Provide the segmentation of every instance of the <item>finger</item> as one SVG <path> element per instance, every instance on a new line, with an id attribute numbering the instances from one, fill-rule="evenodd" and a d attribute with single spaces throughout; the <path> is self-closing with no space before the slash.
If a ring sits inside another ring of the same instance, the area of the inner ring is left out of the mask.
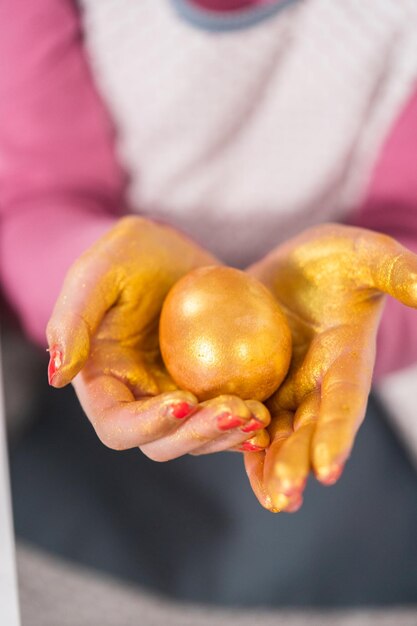
<path id="1" fill-rule="evenodd" d="M 265 458 L 263 474 L 263 484 L 271 502 L 276 511 L 285 512 L 294 512 L 299 509 L 302 503 L 302 497 L 300 491 L 295 490 L 290 493 L 284 493 L 279 484 L 275 484 L 271 477 L 273 473 L 274 460 L 279 457 L 280 451 L 294 434 L 294 421 L 295 417 L 293 413 L 289 411 L 283 411 L 273 418 L 271 427 L 269 428 L 272 442 L 265 454 Z"/>
<path id="2" fill-rule="evenodd" d="M 326 352 L 332 352 L 326 349 L 326 347 L 322 348 L 319 344 L 326 333 L 321 333 L 319 341 L 319 335 L 314 337 L 310 334 L 307 338 L 307 332 L 303 331 L 304 340 L 299 343 L 294 342 L 292 358 L 289 372 L 284 382 L 266 403 L 267 406 L 273 416 L 284 411 L 294 412 L 300 404 L 303 398 L 316 388 L 317 377 L 320 375 L 315 366 L 311 367 L 309 363 L 325 363 L 326 359 Z"/>
<path id="3" fill-rule="evenodd" d="M 177 388 L 164 389 L 160 388 L 159 381 L 153 374 L 150 366 L 146 363 L 142 354 L 132 347 L 123 345 L 116 341 L 105 340 L 95 341 L 92 343 L 90 356 L 83 369 L 83 378 L 88 381 L 101 376 L 104 374 L 113 377 L 124 383 L 133 393 L 136 399 L 140 399 L 146 396 L 153 396 L 157 395 L 163 391 L 174 390 Z"/>
<path id="4" fill-rule="evenodd" d="M 100 324 L 106 312 L 117 300 L 121 291 L 121 279 L 111 257 L 104 248 L 101 253 L 88 252 L 81 256 L 71 268 L 66 276 L 63 287 L 56 303 L 47 327 L 47 336 L 50 354 L 50 362 L 48 373 L 50 384 L 56 387 L 61 387 L 69 383 L 85 364 L 90 352 L 90 340 Z"/>
<path id="5" fill-rule="evenodd" d="M 303 498 L 300 494 L 299 496 L 294 496 L 294 497 L 290 499 L 288 504 L 283 510 L 283 512 L 290 513 L 294 513 L 298 511 L 301 507 L 303 503 Z"/>
<path id="6" fill-rule="evenodd" d="M 290 513 L 298 511 L 303 502 L 302 496 L 296 493 L 292 496 L 288 496 L 284 494 L 275 494 L 274 501 L 265 487 L 263 475 L 265 452 L 259 452 L 257 453 L 249 452 L 244 454 L 245 467 L 252 489 L 255 495 L 262 506 L 271 512 L 277 513 L 282 512 Z"/>
<path id="7" fill-rule="evenodd" d="M 157 461 L 167 461 L 192 452 L 224 436 L 226 432 L 230 434 L 232 441 L 234 437 L 238 442 L 247 437 L 247 433 L 242 433 L 240 429 L 251 420 L 251 414 L 245 403 L 237 396 L 224 395 L 200 404 L 200 408 L 174 434 L 159 439 L 140 448 L 151 459 Z"/>
<path id="8" fill-rule="evenodd" d="M 370 247 L 369 259 L 374 285 L 377 289 L 392 296 L 404 304 L 411 307 L 417 307 L 417 256 L 390 237 L 380 234 L 375 234 L 374 246 Z"/>
<path id="9" fill-rule="evenodd" d="M 99 438 L 107 447 L 117 450 L 123 450 L 140 446 L 174 431 L 190 416 L 197 406 L 197 399 L 191 393 L 183 391 L 168 392 L 154 397 L 147 397 L 136 401 L 131 390 L 121 381 L 111 376 L 103 375 L 89 379 L 83 371 L 74 379 L 73 383 L 82 406 L 86 414 L 93 426 Z"/>
<path id="10" fill-rule="evenodd" d="M 320 401 L 320 393 L 316 391 L 307 396 L 300 405 L 294 417 L 294 431 L 284 439 L 280 439 L 278 445 L 272 445 L 265 458 L 264 478 L 268 491 L 274 501 L 274 494 L 283 494 L 291 498 L 295 496 L 300 497 L 305 487 L 311 466 L 311 443 L 319 411 Z"/>
<path id="11" fill-rule="evenodd" d="M 268 433 L 265 429 L 270 424 L 270 414 L 266 407 L 260 402 L 250 400 L 245 402 L 246 405 L 251 412 L 251 417 L 245 425 L 238 429 L 234 429 L 229 433 L 219 437 L 213 441 L 198 448 L 190 454 L 196 456 L 229 450 L 234 451 L 258 451 L 266 448 L 269 444 L 270 439 Z"/>
<path id="12" fill-rule="evenodd" d="M 220 437 L 212 441 L 210 444 L 206 444 L 200 448 L 194 450 L 190 454 L 194 456 L 198 456 L 226 451 L 233 452 L 259 451 L 264 450 L 268 447 L 270 440 L 269 433 L 265 429 L 260 431 L 255 435 L 251 437 L 246 434 L 237 431 L 225 436 Z"/>
<path id="13" fill-rule="evenodd" d="M 272 442 L 267 452 L 248 452 L 244 454 L 244 460 L 246 472 L 253 491 L 262 506 L 272 512 L 278 512 L 282 510 L 279 506 L 283 503 L 279 501 L 274 502 L 266 486 L 264 479 L 264 468 L 266 455 L 271 453 L 271 445 L 277 450 L 284 441 L 288 437 L 293 433 L 293 413 L 286 411 L 275 417 L 273 417 L 272 422 L 269 428 L 270 437 Z M 285 504 L 289 504 L 286 500 Z"/>
<path id="14" fill-rule="evenodd" d="M 278 414 L 273 415 L 269 429 L 271 440 L 271 444 L 277 451 L 283 443 L 294 431 L 294 412 L 281 410 Z"/>
<path id="15" fill-rule="evenodd" d="M 265 456 L 265 452 L 261 451 L 262 452 L 246 452 L 244 455 L 244 459 L 245 469 L 252 489 L 259 502 L 263 507 L 272 512 L 279 512 L 279 510 L 274 506 L 271 498 L 265 487 L 263 479 L 263 472 Z"/>
<path id="16" fill-rule="evenodd" d="M 321 390 L 321 400 L 318 420 L 312 443 L 312 459 L 315 473 L 318 480 L 324 484 L 333 484 L 339 478 L 344 464 L 350 453 L 355 436 L 364 418 L 371 384 L 373 359 L 371 352 L 364 347 L 359 358 L 356 352 L 344 354 L 335 361 L 322 381 Z"/>

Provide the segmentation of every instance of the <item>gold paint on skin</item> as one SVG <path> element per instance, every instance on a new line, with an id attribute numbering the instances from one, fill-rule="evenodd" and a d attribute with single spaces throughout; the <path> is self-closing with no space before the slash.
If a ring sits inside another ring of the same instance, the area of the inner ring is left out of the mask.
<path id="1" fill-rule="evenodd" d="M 251 413 L 253 417 L 263 424 L 264 428 L 270 424 L 271 418 L 270 414 L 268 410 L 264 404 L 257 401 L 251 400 L 246 400 L 245 404 Z"/>
<path id="2" fill-rule="evenodd" d="M 274 442 L 265 453 L 266 474 L 262 477 L 264 494 L 275 480 L 274 465 L 284 453 L 283 441 L 293 436 L 293 429 L 313 421 L 314 435 L 309 456 L 301 459 L 299 454 L 286 461 L 289 470 L 280 474 L 286 478 L 301 476 L 308 461 L 319 476 L 332 476 L 348 455 L 357 429 L 363 418 L 373 370 L 376 335 L 386 292 L 406 305 L 417 307 L 417 263 L 415 255 L 387 236 L 363 229 L 331 224 L 311 228 L 281 245 L 247 270 L 247 274 L 264 284 L 273 308 L 284 312 L 292 334 L 292 354 L 289 372 L 272 399 L 267 397 L 278 383 L 279 358 L 284 354 L 274 334 L 268 336 L 268 329 L 257 326 L 266 316 L 270 321 L 271 309 L 255 296 L 251 286 L 235 290 L 232 283 L 225 281 L 220 304 L 214 303 L 209 289 L 196 290 L 173 315 L 180 325 L 198 320 L 199 331 L 187 335 L 168 329 L 167 349 L 180 338 L 187 348 L 182 355 L 185 373 L 181 387 L 188 389 L 187 378 L 194 375 L 203 394 L 230 393 L 255 398 L 265 398 L 273 419 L 268 429 Z M 115 227 L 79 258 L 68 274 L 48 328 L 48 345 L 63 348 L 63 362 L 54 378 L 54 386 L 64 386 L 80 371 L 89 389 L 84 392 L 84 404 L 93 422 L 107 419 L 106 398 L 128 405 L 135 398 L 175 389 L 177 385 L 167 371 L 160 355 L 158 327 L 161 308 L 170 289 L 191 270 L 219 263 L 214 257 L 171 228 L 137 217 L 128 217 L 119 221 Z M 319 393 L 320 409 L 316 421 L 312 412 L 295 413 L 312 391 Z M 118 383 L 93 386 L 105 374 L 126 383 L 124 391 Z M 206 365 L 200 369 L 189 365 L 201 355 Z M 229 330 L 217 334 L 223 322 L 230 323 Z M 177 356 L 168 354 L 171 369 Z M 251 306 L 237 310 L 247 299 Z M 239 318 L 239 333 L 234 323 Z M 254 386 L 255 377 L 263 380 Z"/>
<path id="3" fill-rule="evenodd" d="M 287 507 L 290 501 L 288 497 L 283 494 L 275 494 L 277 495 L 273 495 L 271 499 L 276 512 L 280 512 Z"/>
<path id="4" fill-rule="evenodd" d="M 280 424 L 286 411 L 296 430 L 311 422 L 313 433 L 312 444 L 301 451 L 293 447 L 295 454 L 288 455 L 288 446 L 272 446 L 267 452 L 265 486 L 273 491 L 277 476 L 290 482 L 305 473 L 305 468 L 312 464 L 318 476 L 333 475 L 348 456 L 357 430 L 364 416 L 371 383 L 375 354 L 375 341 L 386 292 L 409 306 L 417 307 L 417 258 L 390 237 L 372 231 L 335 224 L 326 224 L 309 229 L 278 247 L 262 260 L 246 270 L 268 287 L 286 314 L 292 334 L 293 352 L 289 373 L 281 388 L 266 402 L 272 417 L 270 429 L 272 441 L 282 429 L 283 439 L 295 440 L 298 435 Z M 317 394 L 317 408 L 312 409 L 305 404 L 311 393 Z"/>
<path id="5" fill-rule="evenodd" d="M 48 341 L 50 346 L 57 345 L 64 349 L 64 362 L 54 381 L 55 386 L 62 386 L 68 383 L 85 364 L 95 345 L 103 343 L 99 359 L 108 363 L 107 371 L 126 381 L 137 393 L 144 389 L 152 393 L 158 393 L 176 388 L 166 371 L 159 354 L 158 328 L 160 311 L 166 295 L 175 282 L 192 269 L 217 263 L 215 257 L 172 228 L 143 218 L 130 216 L 119 220 L 115 226 L 84 253 L 73 265 L 68 273 L 48 327 Z M 139 355 L 140 367 L 135 369 L 135 359 L 131 359 L 132 351 Z"/>
<path id="6" fill-rule="evenodd" d="M 280 513 L 281 511 L 277 508 L 274 505 L 270 496 L 269 495 L 265 495 L 267 496 L 264 496 L 264 506 L 272 513 Z"/>
<path id="7" fill-rule="evenodd" d="M 291 354 L 291 336 L 285 317 L 270 292 L 260 283 L 243 272 L 231 268 L 211 266 L 194 270 L 179 281 L 168 294 L 162 309 L 159 333 L 161 353 L 168 371 L 179 387 L 190 390 L 201 400 L 215 397 L 221 394 L 232 394 L 244 399 L 265 400 L 275 391 L 287 373 Z"/>
<path id="8" fill-rule="evenodd" d="M 259 431 L 254 435 L 254 436 L 246 440 L 246 443 L 249 443 L 262 448 L 266 448 L 269 444 L 270 443 L 270 439 L 268 431 L 264 429 L 263 429 Z"/>

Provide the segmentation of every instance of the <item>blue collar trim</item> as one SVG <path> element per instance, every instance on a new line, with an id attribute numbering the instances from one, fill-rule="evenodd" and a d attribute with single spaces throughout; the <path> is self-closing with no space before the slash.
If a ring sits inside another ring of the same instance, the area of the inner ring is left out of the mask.
<path id="1" fill-rule="evenodd" d="M 251 27 L 271 17 L 298 0 L 278 0 L 274 3 L 263 6 L 258 6 L 226 12 L 212 11 L 192 4 L 187 0 L 169 0 L 180 17 L 194 26 L 201 29 L 212 32 L 221 32 L 238 30 Z"/>

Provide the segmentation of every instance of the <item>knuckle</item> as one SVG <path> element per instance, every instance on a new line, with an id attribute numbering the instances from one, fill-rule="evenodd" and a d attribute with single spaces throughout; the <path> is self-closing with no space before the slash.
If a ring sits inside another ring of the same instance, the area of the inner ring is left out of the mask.
<path id="1" fill-rule="evenodd" d="M 253 400 L 248 400 L 250 401 L 246 401 L 246 404 L 249 409 L 254 417 L 261 421 L 265 427 L 269 425 L 271 421 L 271 416 L 269 411 L 265 405 L 257 401 Z"/>
<path id="2" fill-rule="evenodd" d="M 159 450 L 151 446 L 150 447 L 146 446 L 140 446 L 140 449 L 144 455 L 148 458 L 153 461 L 163 463 L 172 460 L 173 456 L 166 451 Z"/>
<path id="3" fill-rule="evenodd" d="M 242 399 L 237 396 L 231 395 L 224 395 L 219 397 L 219 403 L 224 405 L 225 409 L 230 409 L 232 412 L 242 416 L 243 417 L 250 417 L 250 410 L 247 405 Z"/>
<path id="4" fill-rule="evenodd" d="M 113 429 L 106 426 L 101 425 L 99 426 L 95 426 L 95 431 L 100 441 L 108 448 L 117 451 L 127 450 L 129 446 L 123 440 L 121 433 L 115 433 Z"/>
<path id="5" fill-rule="evenodd" d="M 190 457 L 191 456 L 196 456 L 194 457 L 201 456 L 207 454 L 203 449 L 199 449 L 194 451 L 189 452 Z"/>

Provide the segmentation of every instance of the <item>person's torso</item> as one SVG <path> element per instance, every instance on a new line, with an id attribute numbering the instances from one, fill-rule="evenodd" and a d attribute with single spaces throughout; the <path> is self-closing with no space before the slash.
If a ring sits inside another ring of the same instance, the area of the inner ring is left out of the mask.
<path id="1" fill-rule="evenodd" d="M 250 18 L 240 25 L 206 21 L 213 14 L 188 7 L 185 0 L 82 0 L 86 41 L 97 84 L 117 124 L 119 154 L 131 177 L 129 196 L 132 207 L 146 215 L 165 220 L 186 231 L 230 264 L 244 265 L 311 224 L 343 218 L 363 193 L 382 142 L 410 92 L 417 75 L 417 52 L 413 24 L 417 24 L 417 2 L 388 0 L 366 3 L 361 0 L 295 0 L 250 24 Z"/>

